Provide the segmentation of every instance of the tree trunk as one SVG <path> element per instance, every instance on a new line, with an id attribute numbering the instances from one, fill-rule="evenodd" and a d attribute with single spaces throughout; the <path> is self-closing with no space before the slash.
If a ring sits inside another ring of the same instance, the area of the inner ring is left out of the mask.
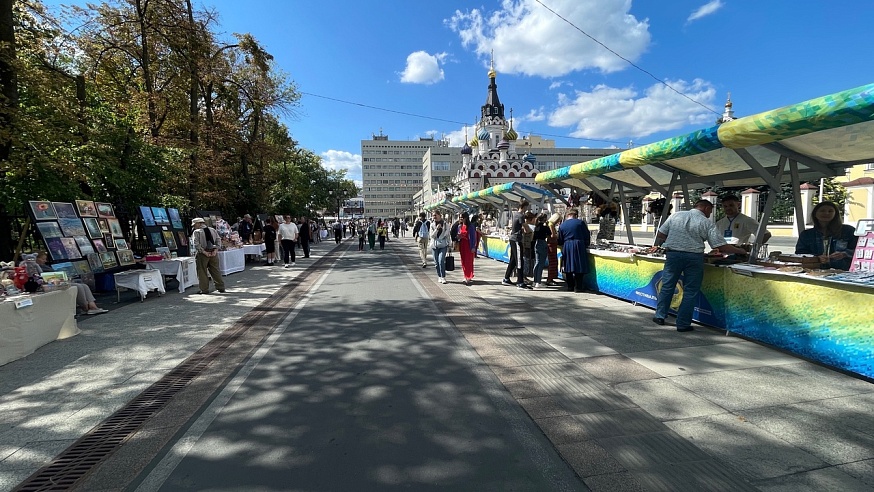
<path id="1" fill-rule="evenodd" d="M 188 193 L 190 206 L 196 206 L 196 193 L 195 189 L 199 154 L 199 96 L 199 82 L 198 65 L 196 56 L 198 44 L 196 38 L 198 31 L 195 23 L 191 0 L 186 0 L 186 5 L 188 17 L 188 41 L 189 95 L 189 140 L 191 147 L 190 163 L 188 185 Z"/>
<path id="2" fill-rule="evenodd" d="M 157 139 L 159 135 L 157 111 L 155 101 L 155 91 L 153 77 L 151 71 L 149 41 L 150 39 L 148 30 L 147 11 L 149 7 L 149 0 L 136 0 L 135 3 L 138 23 L 140 28 L 141 52 L 141 59 L 140 61 L 143 74 L 143 83 L 147 98 L 147 112 L 148 116 L 150 133 L 153 139 Z"/>
<path id="3" fill-rule="evenodd" d="M 13 10 L 14 0 L 0 0 L 0 94 L 2 98 L 0 102 L 0 161 L 8 161 L 11 154 L 13 138 L 15 134 L 14 126 L 15 118 L 19 103 L 18 85 L 16 67 L 16 45 Z M 0 179 L 4 180 L 5 173 L 0 173 Z M 5 184 L 1 181 L 0 185 Z"/>

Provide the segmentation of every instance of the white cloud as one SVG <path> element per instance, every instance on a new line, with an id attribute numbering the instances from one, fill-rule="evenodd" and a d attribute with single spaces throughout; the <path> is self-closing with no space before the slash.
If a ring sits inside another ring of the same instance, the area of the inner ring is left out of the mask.
<path id="1" fill-rule="evenodd" d="M 713 0 L 699 8 L 688 17 L 687 22 L 692 22 L 699 19 L 714 13 L 725 5 L 720 0 Z"/>
<path id="2" fill-rule="evenodd" d="M 565 85 L 573 87 L 573 83 L 568 81 L 554 81 L 549 85 L 548 89 L 551 90 L 559 88 Z"/>
<path id="3" fill-rule="evenodd" d="M 529 113 L 522 117 L 523 120 L 528 121 L 542 121 L 546 119 L 545 113 L 544 111 L 544 107 L 540 106 L 542 107 L 531 109 Z"/>
<path id="4" fill-rule="evenodd" d="M 400 75 L 401 82 L 405 83 L 424 84 L 429 85 L 440 81 L 444 79 L 444 71 L 440 66 L 444 63 L 447 53 L 441 53 L 432 55 L 424 51 L 417 51 L 408 55 L 406 67 Z"/>
<path id="5" fill-rule="evenodd" d="M 687 99 L 661 84 L 651 86 L 641 95 L 631 87 L 619 88 L 598 85 L 590 92 L 577 91 L 571 96 L 559 93 L 558 102 L 559 107 L 549 115 L 548 124 L 554 127 L 575 127 L 569 135 L 581 138 L 602 139 L 639 138 L 663 131 L 675 130 L 688 125 L 706 126 L 714 123 L 718 115 Z M 681 80 L 667 82 L 678 91 L 706 106 L 712 106 L 717 91 L 710 83 L 696 78 L 692 83 Z"/>
<path id="6" fill-rule="evenodd" d="M 353 180 L 358 188 L 362 187 L 362 169 L 361 165 L 362 159 L 361 155 L 339 150 L 328 150 L 320 154 L 322 160 L 322 164 L 326 169 L 337 170 L 343 169 L 347 170 L 346 179 Z"/>
<path id="7" fill-rule="evenodd" d="M 466 12 L 458 11 L 444 23 L 458 34 L 464 46 L 473 48 L 476 53 L 486 59 L 494 49 L 496 71 L 546 77 L 559 77 L 575 71 L 592 69 L 607 73 L 623 70 L 629 67 L 627 63 L 533 0 L 503 0 L 500 10 L 492 12 L 475 9 Z M 650 42 L 648 20 L 639 20 L 629 13 L 631 0 L 550 0 L 550 8 L 591 36 L 629 60 L 637 60 L 646 50 Z"/>

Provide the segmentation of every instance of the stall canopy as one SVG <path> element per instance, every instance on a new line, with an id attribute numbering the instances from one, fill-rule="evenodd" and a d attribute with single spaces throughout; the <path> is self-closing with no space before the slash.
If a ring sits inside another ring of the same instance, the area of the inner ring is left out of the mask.
<path id="1" fill-rule="evenodd" d="M 731 187 L 767 185 L 777 189 L 780 182 L 798 182 L 843 174 L 845 168 L 862 163 L 874 162 L 874 83 L 864 86 L 730 121 L 690 133 L 567 167 L 537 174 L 536 181 L 540 185 L 567 186 L 592 191 L 614 189 L 633 195 L 647 194 L 653 190 L 668 196 L 677 185 L 685 190 L 712 186 Z M 783 174 L 788 162 L 790 172 Z"/>
<path id="2" fill-rule="evenodd" d="M 503 184 L 490 187 L 485 189 L 454 197 L 453 202 L 463 205 L 467 204 L 476 205 L 484 205 L 488 204 L 497 206 L 501 206 L 507 203 L 519 202 L 524 198 L 530 202 L 539 202 L 553 195 L 552 193 L 535 186 L 516 182 L 509 182 Z"/>

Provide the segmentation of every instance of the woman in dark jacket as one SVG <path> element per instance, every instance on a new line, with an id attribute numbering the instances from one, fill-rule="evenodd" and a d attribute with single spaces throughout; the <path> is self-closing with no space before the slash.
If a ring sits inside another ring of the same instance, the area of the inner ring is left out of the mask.
<path id="1" fill-rule="evenodd" d="M 548 222 L 546 213 L 541 213 L 537 218 L 533 234 L 535 261 L 533 274 L 534 282 L 534 288 L 537 289 L 544 287 L 541 282 L 543 271 L 547 263 L 548 253 L 548 247 L 547 243 L 552 234 L 552 232 Z"/>
<path id="2" fill-rule="evenodd" d="M 578 218 L 578 213 L 576 209 L 570 209 L 567 213 L 567 217 L 558 230 L 558 244 L 562 249 L 562 267 L 568 291 L 581 292 L 585 291 L 583 280 L 585 274 L 589 272 L 589 268 L 587 248 L 590 243 L 590 234 L 586 222 Z"/>
<path id="3" fill-rule="evenodd" d="M 276 244 L 277 234 L 275 221 L 271 216 L 267 216 L 263 230 L 263 237 L 265 249 L 266 259 L 265 265 L 270 266 L 274 265 L 276 249 Z"/>
<path id="4" fill-rule="evenodd" d="M 795 254 L 812 254 L 819 257 L 823 268 L 832 268 L 844 270 L 849 270 L 858 239 L 852 226 L 843 224 L 837 207 L 834 203 L 826 201 L 818 204 L 814 207 L 811 214 L 814 227 L 800 233 L 796 246 Z"/>

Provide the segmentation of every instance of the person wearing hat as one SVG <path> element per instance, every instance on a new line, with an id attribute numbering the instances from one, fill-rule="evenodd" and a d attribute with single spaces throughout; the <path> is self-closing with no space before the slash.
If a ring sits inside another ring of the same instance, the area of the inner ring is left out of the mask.
<path id="1" fill-rule="evenodd" d="M 558 253 L 557 243 L 558 231 L 557 229 L 562 220 L 560 214 L 556 212 L 551 215 L 547 221 L 551 234 L 547 241 L 547 276 L 546 285 L 551 286 L 557 285 L 556 279 L 558 279 L 558 265 L 559 265 L 557 253 Z"/>
<path id="2" fill-rule="evenodd" d="M 254 230 L 254 226 L 252 218 L 250 214 L 245 214 L 243 218 L 240 222 L 238 228 L 238 232 L 240 237 L 244 244 L 250 244 L 252 235 Z"/>
<path id="3" fill-rule="evenodd" d="M 218 259 L 218 244 L 220 240 L 218 232 L 213 228 L 208 226 L 203 218 L 197 217 L 192 220 L 191 225 L 193 229 L 192 236 L 192 245 L 196 252 L 195 259 L 197 272 L 199 283 L 199 289 L 198 294 L 205 294 L 209 293 L 210 276 L 212 278 L 218 291 L 224 294 L 225 290 L 224 282 L 220 273 Z"/>

